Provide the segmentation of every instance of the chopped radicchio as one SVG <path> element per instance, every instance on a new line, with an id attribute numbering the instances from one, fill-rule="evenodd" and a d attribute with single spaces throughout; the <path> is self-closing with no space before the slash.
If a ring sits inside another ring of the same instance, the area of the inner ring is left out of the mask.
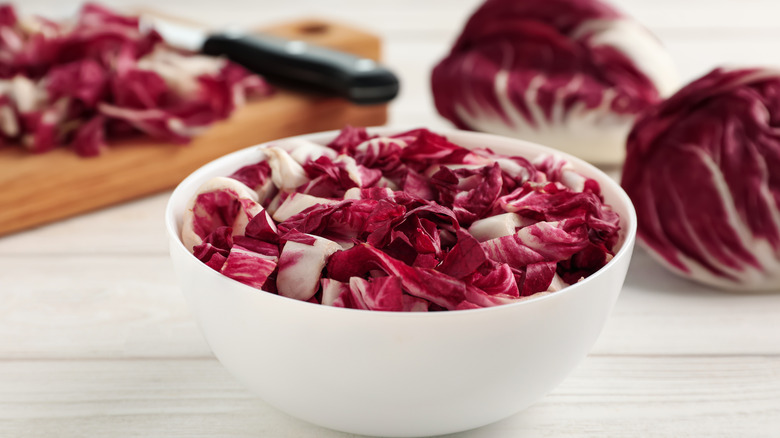
<path id="1" fill-rule="evenodd" d="M 434 311 L 472 309 L 516 302 L 533 295 L 554 292 L 595 272 L 611 259 L 618 241 L 619 216 L 603 203 L 598 183 L 581 175 L 558 157 L 543 157 L 532 163 L 521 157 L 504 157 L 486 149 L 470 150 L 451 143 L 444 137 L 422 129 L 386 137 L 371 136 L 363 129 L 347 127 L 326 147 L 297 138 L 275 142 L 265 149 L 265 160 L 242 167 L 228 177 L 217 177 L 207 182 L 191 200 L 184 217 L 182 240 L 195 256 L 211 268 L 248 285 L 286 297 L 336 307 L 384 311 Z"/>
<path id="2" fill-rule="evenodd" d="M 141 29 L 138 17 L 119 15 L 101 6 L 87 3 L 74 20 L 56 22 L 37 17 L 20 19 L 11 5 L 0 5 L 0 143 L 18 143 L 35 153 L 45 152 L 61 145 L 68 145 L 80 156 L 94 156 L 101 153 L 108 140 L 143 134 L 160 140 L 183 143 L 216 121 L 226 118 L 248 98 L 268 95 L 272 91 L 263 79 L 226 60 L 176 50 L 166 45 L 155 31 Z"/>

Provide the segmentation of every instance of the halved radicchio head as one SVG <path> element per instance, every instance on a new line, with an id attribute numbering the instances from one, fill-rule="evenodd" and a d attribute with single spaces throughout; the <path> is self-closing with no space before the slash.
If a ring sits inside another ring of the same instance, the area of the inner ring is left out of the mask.
<path id="1" fill-rule="evenodd" d="M 780 290 L 780 71 L 765 69 L 716 69 L 685 87 L 664 103 L 655 107 L 639 120 L 630 134 L 622 184 L 637 207 L 639 239 L 651 253 L 673 271 L 688 278 L 718 287 L 742 290 Z"/>
<path id="2" fill-rule="evenodd" d="M 625 138 L 638 113 L 672 92 L 676 85 L 676 75 L 672 60 L 657 40 L 641 25 L 599 0 L 488 0 L 473 14 L 448 55 L 432 71 L 432 89 L 437 111 L 460 128 L 494 133 L 524 139 L 557 148 L 596 163 L 618 163 L 623 159 Z"/>

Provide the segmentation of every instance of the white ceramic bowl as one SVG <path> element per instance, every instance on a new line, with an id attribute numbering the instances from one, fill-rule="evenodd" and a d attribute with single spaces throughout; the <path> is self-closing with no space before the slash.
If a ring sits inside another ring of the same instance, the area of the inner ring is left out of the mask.
<path id="1" fill-rule="evenodd" d="M 636 235 L 636 216 L 631 202 L 619 185 L 598 169 L 574 157 L 568 157 L 579 172 L 600 182 L 605 200 L 621 215 L 621 240 L 617 254 L 605 267 L 581 282 L 555 293 L 508 305 L 483 309 L 432 313 L 405 313 L 375 312 L 316 305 L 259 291 L 217 273 L 190 254 L 180 240 L 180 223 L 185 204 L 198 187 L 211 177 L 228 175 L 241 166 L 259 161 L 259 146 L 238 151 L 207 164 L 186 178 L 174 191 L 167 206 L 166 221 L 171 254 L 182 290 L 215 356 L 235 376 L 268 403 L 293 416 L 324 427 L 358 434 L 392 436 L 419 436 L 450 433 L 482 426 L 509 416 L 534 403 L 559 384 L 580 363 L 595 342 L 620 292 L 629 263 Z M 450 130 L 437 131 L 463 147 L 491 147 L 495 152 L 531 158 L 554 150 L 527 142 L 480 133 Z M 335 137 L 336 131 L 302 136 L 322 144 Z M 384 128 L 375 128 L 374 133 L 401 132 Z"/>

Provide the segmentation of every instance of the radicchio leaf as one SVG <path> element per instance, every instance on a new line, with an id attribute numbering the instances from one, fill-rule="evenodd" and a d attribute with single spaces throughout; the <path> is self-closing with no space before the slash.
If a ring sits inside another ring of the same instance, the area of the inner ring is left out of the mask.
<path id="1" fill-rule="evenodd" d="M 226 226 L 231 227 L 234 234 L 243 235 L 247 225 L 255 215 L 264 210 L 256 201 L 256 193 L 236 180 L 223 177 L 216 177 L 200 187 L 196 195 L 192 197 L 184 213 L 182 228 L 182 241 L 188 249 L 200 244 L 204 238 L 219 227 Z"/>
<path id="2" fill-rule="evenodd" d="M 270 202 L 270 198 L 275 194 L 276 189 L 271 179 L 271 168 L 267 161 L 263 161 L 255 164 L 242 167 L 229 176 L 235 179 L 253 189 L 258 195 L 258 202 L 266 206 L 266 201 Z"/>
<path id="3" fill-rule="evenodd" d="M 320 281 L 321 272 L 332 254 L 342 248 L 336 243 L 321 237 L 308 235 L 314 242 L 303 242 L 290 240 L 290 236 L 285 237 L 289 240 L 285 243 L 280 256 L 276 284 L 279 294 L 287 297 L 305 301 L 310 299 L 316 294 Z"/>
<path id="4" fill-rule="evenodd" d="M 227 226 L 218 227 L 203 239 L 202 243 L 193 247 L 193 253 L 196 257 L 214 270 L 221 271 L 222 268 L 233 246 L 232 228 Z"/>
<path id="5" fill-rule="evenodd" d="M 468 226 L 477 219 L 491 215 L 497 206 L 497 200 L 502 191 L 502 171 L 497 162 L 490 166 L 485 166 L 474 170 L 466 168 L 451 170 L 447 167 L 443 167 L 431 177 L 432 184 L 436 186 L 438 193 L 438 199 L 439 203 L 452 209 L 460 223 L 464 226 Z"/>
<path id="6" fill-rule="evenodd" d="M 231 249 L 227 258 L 221 269 L 221 273 L 240 282 L 259 289 L 265 284 L 268 278 L 277 266 L 277 262 L 276 258 L 268 257 L 238 245 L 234 245 Z"/>

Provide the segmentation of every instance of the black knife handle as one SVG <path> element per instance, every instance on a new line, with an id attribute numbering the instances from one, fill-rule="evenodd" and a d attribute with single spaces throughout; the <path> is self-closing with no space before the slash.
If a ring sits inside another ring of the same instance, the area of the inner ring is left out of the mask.
<path id="1" fill-rule="evenodd" d="M 205 42 L 202 50 L 205 54 L 215 56 L 224 56 L 273 82 L 328 94 L 334 94 L 359 104 L 376 104 L 391 101 L 399 92 L 399 81 L 393 73 L 372 60 L 310 44 L 303 41 L 278 38 L 272 36 L 224 33 L 209 36 Z"/>

